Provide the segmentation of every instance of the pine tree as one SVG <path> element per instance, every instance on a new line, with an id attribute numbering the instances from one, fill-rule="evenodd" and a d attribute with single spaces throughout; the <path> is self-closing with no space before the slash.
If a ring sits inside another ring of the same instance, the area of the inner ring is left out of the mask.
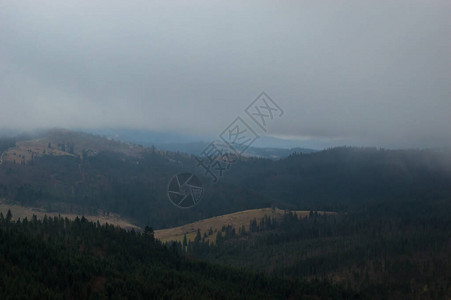
<path id="1" fill-rule="evenodd" d="M 153 228 L 149 226 L 145 226 L 145 232 L 144 230 L 145 235 L 151 239 L 152 240 L 154 240 L 154 232 Z"/>
<path id="2" fill-rule="evenodd" d="M 198 229 L 197 232 L 196 236 L 194 240 L 194 243 L 198 244 L 201 240 L 201 236 L 200 229 Z"/>
<path id="3" fill-rule="evenodd" d="M 12 214 L 9 208 L 6 215 L 6 221 L 9 222 L 10 222 L 12 218 Z"/>

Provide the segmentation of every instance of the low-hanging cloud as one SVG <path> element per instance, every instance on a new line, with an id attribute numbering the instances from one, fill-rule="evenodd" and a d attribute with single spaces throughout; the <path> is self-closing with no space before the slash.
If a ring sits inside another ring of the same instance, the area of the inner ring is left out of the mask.
<path id="1" fill-rule="evenodd" d="M 132 127 L 216 135 L 232 121 L 263 89 L 285 109 L 284 117 L 270 124 L 271 135 L 336 141 L 357 144 L 396 147 L 451 146 L 451 121 L 450 4 L 446 1 L 196 1 L 0 1 L 0 127 L 25 129 L 47 127 L 89 128 L 104 127 Z"/>

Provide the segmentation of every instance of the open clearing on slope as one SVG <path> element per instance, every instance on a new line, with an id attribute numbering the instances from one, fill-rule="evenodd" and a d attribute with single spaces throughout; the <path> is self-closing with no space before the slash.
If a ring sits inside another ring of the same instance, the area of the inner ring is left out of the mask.
<path id="1" fill-rule="evenodd" d="M 186 233 L 187 240 L 193 241 L 197 233 L 197 230 L 200 230 L 201 235 L 207 234 L 207 240 L 214 243 L 216 236 L 216 232 L 221 231 L 222 227 L 230 225 L 234 227 L 236 231 L 244 225 L 247 232 L 248 231 L 250 222 L 255 219 L 258 221 L 266 216 L 276 219 L 282 218 L 286 211 L 284 210 L 269 208 L 264 208 L 262 209 L 257 209 L 247 210 L 225 215 L 218 216 L 202 220 L 192 223 L 177 227 L 159 230 L 155 230 L 155 237 L 163 242 L 174 241 L 183 241 L 185 235 Z M 291 211 L 297 214 L 298 217 L 308 217 L 310 211 Z M 317 212 L 320 214 L 334 214 L 334 212 Z M 213 234 L 209 235 L 208 233 L 211 227 Z"/>
<path id="2" fill-rule="evenodd" d="M 45 156 L 72 156 L 74 157 L 81 156 L 84 151 L 88 155 L 92 155 L 104 151 L 108 151 L 122 153 L 127 155 L 136 157 L 141 155 L 144 150 L 143 146 L 138 146 L 109 139 L 78 132 L 72 132 L 65 130 L 52 130 L 44 137 L 16 142 L 16 146 L 6 149 L 1 155 L 0 163 L 7 162 L 21 164 L 29 163 L 34 158 Z"/>
<path id="3" fill-rule="evenodd" d="M 13 220 L 22 219 L 26 218 L 29 220 L 31 220 L 34 214 L 38 219 L 43 219 L 46 214 L 49 217 L 57 217 L 59 216 L 73 220 L 77 217 L 81 218 L 81 215 L 71 214 L 64 214 L 53 212 L 47 212 L 43 209 L 39 208 L 27 207 L 20 206 L 18 205 L 8 204 L 0 202 L 0 211 L 5 217 L 9 209 L 12 214 Z M 99 221 L 100 224 L 106 224 L 106 223 L 123 228 L 129 230 L 133 229 L 141 231 L 140 227 L 134 225 L 123 219 L 121 219 L 119 215 L 111 214 L 108 216 L 83 216 L 91 222 L 95 222 Z"/>

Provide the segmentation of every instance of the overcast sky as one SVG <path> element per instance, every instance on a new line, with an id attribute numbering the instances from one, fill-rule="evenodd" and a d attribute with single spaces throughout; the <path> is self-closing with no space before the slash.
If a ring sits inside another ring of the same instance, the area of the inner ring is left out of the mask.
<path id="1" fill-rule="evenodd" d="M 48 127 L 85 128 L 120 127 L 141 128 L 212 136 L 218 134 L 237 116 L 245 116 L 243 110 L 263 91 L 273 98 L 285 112 L 283 116 L 270 123 L 267 135 L 313 142 L 320 141 L 334 145 L 348 144 L 393 147 L 424 147 L 451 146 L 451 1 L 386 1 L 317 1 L 110 1 L 38 1 L 0 0 L 0 128 L 17 128 L 24 129 Z"/>

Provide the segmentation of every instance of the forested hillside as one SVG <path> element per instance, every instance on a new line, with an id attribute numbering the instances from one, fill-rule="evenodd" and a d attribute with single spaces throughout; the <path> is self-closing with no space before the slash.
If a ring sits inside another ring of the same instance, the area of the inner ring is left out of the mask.
<path id="1" fill-rule="evenodd" d="M 85 134 L 57 132 L 39 139 L 39 147 L 46 146 L 40 153 L 33 153 L 36 142 L 21 142 L 19 147 L 22 154 L 15 153 L 14 147 L 7 150 L 7 158 L 0 164 L 0 197 L 9 202 L 27 206 L 40 206 L 48 211 L 84 214 L 102 214 L 115 213 L 142 227 L 151 224 L 155 229 L 181 225 L 201 219 L 252 208 L 272 207 L 308 210 L 346 211 L 384 201 L 396 203 L 413 200 L 427 201 L 451 198 L 451 152 L 447 150 L 390 150 L 367 148 L 337 148 L 309 154 L 296 154 L 278 161 L 259 159 L 243 158 L 232 164 L 218 183 L 214 183 L 205 174 L 192 155 L 160 151 L 152 147 L 147 148 L 124 144 Z M 173 206 L 167 199 L 167 185 L 172 176 L 184 171 L 193 172 L 200 177 L 205 189 L 202 201 L 193 209 L 181 210 Z M 5 149 L 12 145 L 9 139 L 3 143 Z M 11 155 L 17 155 L 17 159 L 11 159 Z"/>
<path id="2" fill-rule="evenodd" d="M 287 158 L 279 161 L 255 160 L 234 166 L 225 180 L 234 184 L 245 186 L 286 207 L 301 209 L 338 210 L 345 210 L 354 207 L 363 206 L 370 202 L 387 201 L 398 202 L 415 199 L 425 201 L 451 198 L 451 153 L 450 149 L 436 150 L 391 150 L 371 148 L 340 147 L 309 154 L 294 154 Z"/>
<path id="3" fill-rule="evenodd" d="M 282 220 L 266 218 L 252 220 L 247 228 L 242 227 L 237 230 L 232 226 L 226 226 L 214 233 L 216 237 L 213 243 L 206 235 L 197 234 L 193 242 L 184 240 L 178 243 L 179 251 L 185 255 L 229 266 L 244 266 L 246 269 L 290 278 L 305 279 L 319 278 L 345 286 L 359 292 L 364 298 L 381 299 L 451 299 L 451 206 L 451 201 L 420 201 L 414 200 L 401 203 L 388 202 L 372 205 L 365 210 L 330 215 L 311 212 L 309 218 L 300 218 L 288 211 Z"/>
<path id="4" fill-rule="evenodd" d="M 0 298 L 7 299 L 151 299 L 159 298 L 166 299 L 255 299 L 298 298 L 313 299 L 324 298 L 349 299 L 359 296 L 323 281 L 311 281 L 291 280 L 261 275 L 255 273 L 228 268 L 184 258 L 177 253 L 177 248 L 171 245 L 166 247 L 154 239 L 150 227 L 143 233 L 129 232 L 110 225 L 103 225 L 88 222 L 85 218 L 73 220 L 58 218 L 45 218 L 42 222 L 34 218 L 30 220 L 13 221 L 11 214 L 0 214 Z"/>

